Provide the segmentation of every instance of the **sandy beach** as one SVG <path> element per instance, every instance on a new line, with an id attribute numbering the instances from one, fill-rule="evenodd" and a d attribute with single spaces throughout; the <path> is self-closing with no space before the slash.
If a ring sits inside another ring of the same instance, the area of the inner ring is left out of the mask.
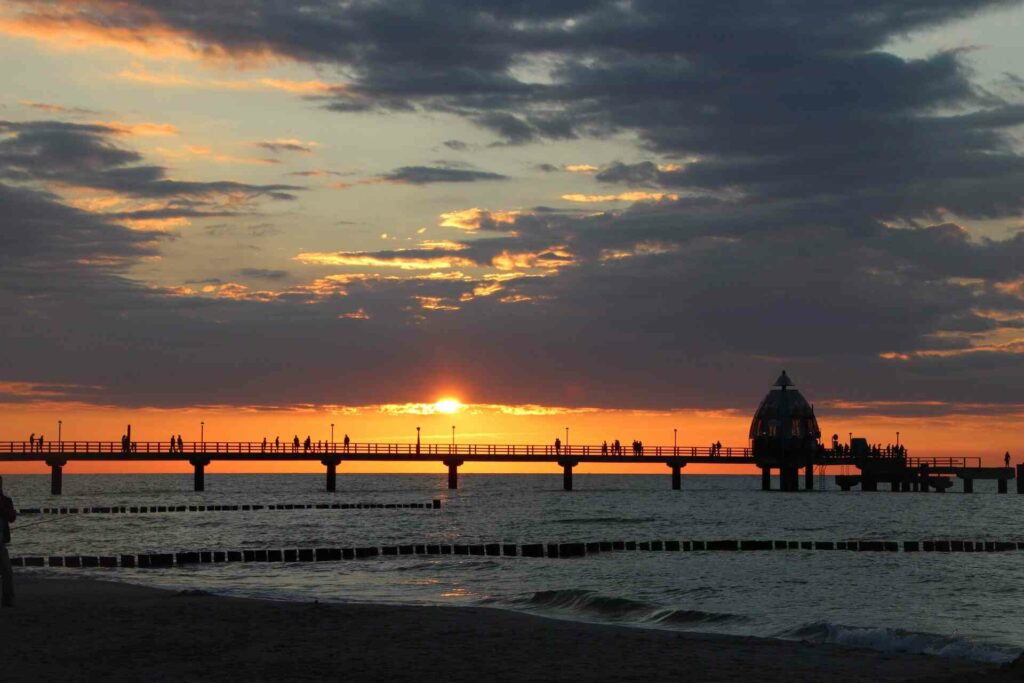
<path id="1" fill-rule="evenodd" d="M 314 680 L 339 679 L 374 681 L 415 680 L 482 681 L 641 681 L 664 680 L 719 681 L 806 681 L 1019 680 L 1021 667 L 1000 668 L 917 655 L 890 654 L 764 639 L 709 636 L 576 623 L 484 608 L 403 606 L 278 602 L 166 591 L 118 583 L 79 579 L 29 577 L 17 576 L 18 606 L 0 613 L 1 673 L 4 681 L 73 680 L 138 681 Z"/>

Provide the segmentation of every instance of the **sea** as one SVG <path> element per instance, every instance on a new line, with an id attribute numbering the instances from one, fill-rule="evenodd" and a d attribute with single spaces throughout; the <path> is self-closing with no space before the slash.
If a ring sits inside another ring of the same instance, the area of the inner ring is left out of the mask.
<path id="1" fill-rule="evenodd" d="M 323 474 L 206 475 L 206 492 L 193 492 L 191 475 L 64 475 L 64 496 L 50 496 L 48 476 L 7 475 L 4 486 L 18 508 L 44 507 L 426 503 L 439 498 L 441 509 L 394 508 L 271 510 L 132 514 L 23 515 L 14 526 L 11 555 L 108 555 L 189 551 L 448 544 L 759 539 L 798 541 L 894 540 L 1023 540 L 1024 496 L 996 494 L 995 482 L 977 481 L 974 494 L 841 492 L 832 485 L 806 493 L 761 492 L 759 477 L 687 475 L 681 491 L 670 490 L 670 476 L 575 474 L 575 491 L 562 491 L 560 475 L 460 475 L 459 490 L 447 490 L 445 474 L 338 475 L 337 493 L 325 493 Z M 401 555 L 335 562 L 198 564 L 158 569 L 36 568 L 18 570 L 47 575 L 86 576 L 163 588 L 277 600 L 492 607 L 562 619 L 652 629 L 758 636 L 993 662 L 1010 661 L 1023 650 L 1024 552 L 956 553 L 789 550 L 785 551 L 606 552 L 572 559 L 454 555 Z"/>

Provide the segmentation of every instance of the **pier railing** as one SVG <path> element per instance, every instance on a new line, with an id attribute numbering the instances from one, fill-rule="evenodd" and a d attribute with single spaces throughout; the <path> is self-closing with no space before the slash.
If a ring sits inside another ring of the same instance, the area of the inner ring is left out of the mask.
<path id="1" fill-rule="evenodd" d="M 906 459 L 909 467 L 919 467 L 923 464 L 933 468 L 981 468 L 981 457 L 915 457 Z"/>
<path id="2" fill-rule="evenodd" d="M 29 458 L 38 458 L 42 455 L 109 454 L 150 454 L 155 456 L 201 454 L 299 455 L 303 454 L 343 456 L 347 454 L 373 455 L 446 456 L 544 456 L 548 457 L 597 456 L 707 457 L 724 459 L 751 457 L 751 449 L 746 447 L 678 446 L 644 446 L 638 451 L 624 444 L 619 451 L 611 445 L 552 445 L 508 444 L 366 443 L 313 442 L 307 447 L 304 443 L 263 441 L 201 441 L 183 442 L 180 448 L 169 441 L 132 441 L 126 449 L 120 441 L 71 441 L 35 443 L 27 441 L 12 441 L 0 442 L 0 454 L 22 454 Z"/>

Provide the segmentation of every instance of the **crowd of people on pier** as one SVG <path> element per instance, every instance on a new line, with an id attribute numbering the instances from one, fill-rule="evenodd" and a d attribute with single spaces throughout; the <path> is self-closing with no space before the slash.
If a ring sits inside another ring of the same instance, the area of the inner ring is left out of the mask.
<path id="1" fill-rule="evenodd" d="M 301 441 L 297 433 L 293 438 L 290 445 L 286 442 L 282 444 L 280 437 L 276 436 L 271 443 L 265 436 L 260 445 L 260 453 L 297 453 L 301 452 L 306 453 L 322 453 L 337 452 L 338 444 L 325 440 L 312 441 L 311 436 L 307 435 L 305 439 Z M 346 433 L 340 445 L 343 452 L 349 452 L 351 445 L 350 438 Z"/>

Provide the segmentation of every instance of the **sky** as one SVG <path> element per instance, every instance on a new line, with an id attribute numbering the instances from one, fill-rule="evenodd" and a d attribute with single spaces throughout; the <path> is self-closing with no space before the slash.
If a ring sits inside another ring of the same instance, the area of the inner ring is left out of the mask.
<path id="1" fill-rule="evenodd" d="M 620 0 L 398 1 L 0 0 L 0 439 L 24 439 L 31 433 L 74 439 L 117 439 L 130 422 L 138 439 L 195 438 L 200 420 L 220 440 L 329 436 L 330 423 L 359 441 L 431 439 L 486 443 L 550 443 L 568 427 L 572 444 L 641 438 L 647 444 L 746 445 L 749 417 L 783 367 L 815 407 L 823 431 L 891 444 L 899 433 L 914 455 L 974 455 L 995 463 L 1005 450 L 1024 452 L 1024 59 L 1022 2 L 972 0 L 893 0 L 694 3 Z M 454 414 L 436 411 L 444 397 L 462 402 Z"/>

